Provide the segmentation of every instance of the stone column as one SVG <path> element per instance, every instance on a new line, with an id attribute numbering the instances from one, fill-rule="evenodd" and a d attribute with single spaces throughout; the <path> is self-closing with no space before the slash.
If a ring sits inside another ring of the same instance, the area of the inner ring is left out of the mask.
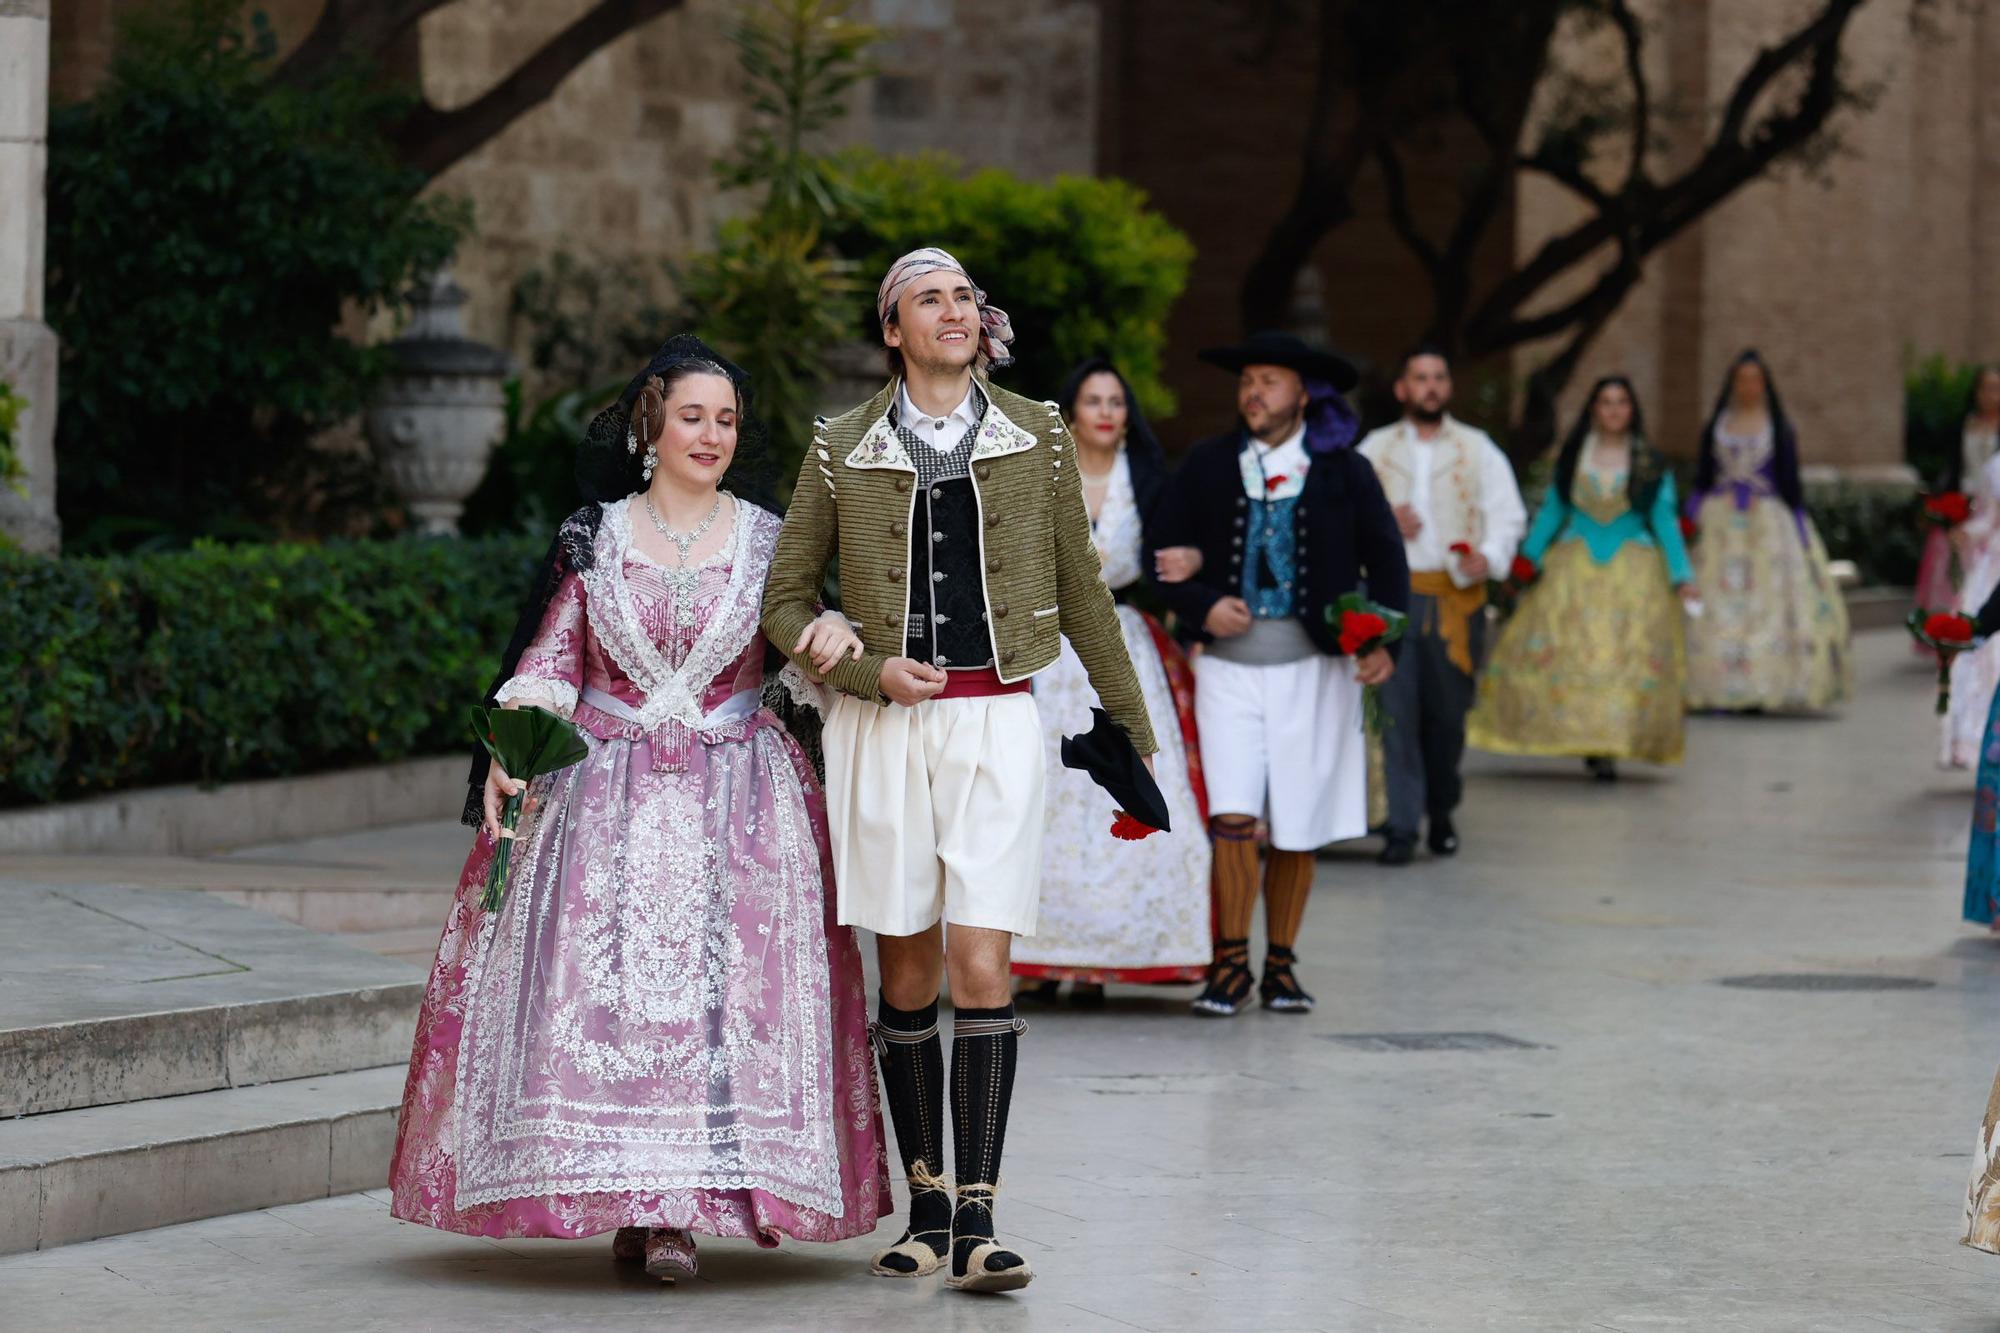
<path id="1" fill-rule="evenodd" d="M 57 405 L 57 338 L 42 320 L 46 202 L 45 184 L 50 0 L 0 0 L 0 377 L 28 402 L 17 427 L 19 456 L 26 469 L 26 496 L 0 486 L 0 530 L 27 550 L 52 553 L 59 547 L 60 531 L 56 513 L 54 434 Z"/>

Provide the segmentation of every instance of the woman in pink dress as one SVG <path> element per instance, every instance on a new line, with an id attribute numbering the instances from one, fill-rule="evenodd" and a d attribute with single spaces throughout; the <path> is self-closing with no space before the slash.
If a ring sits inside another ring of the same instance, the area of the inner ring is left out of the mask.
<path id="1" fill-rule="evenodd" d="M 1976 507 L 1994 502 L 1986 480 L 1987 465 L 2000 451 L 2000 365 L 1982 365 L 1975 374 L 1963 418 L 1959 452 L 1936 482 L 1937 493 L 1962 492 Z M 1954 551 L 1954 534 L 1934 525 L 1928 531 L 1916 580 L 1915 605 L 1924 611 L 1957 608 L 1968 602 L 1975 612 L 1984 598 L 1961 596 L 1969 566 L 1961 551 Z M 1917 643 L 1913 646 L 1920 655 L 1930 656 L 1932 651 Z"/>
<path id="2" fill-rule="evenodd" d="M 767 646 L 758 628 L 761 595 L 780 519 L 723 488 L 745 421 L 742 374 L 690 336 L 673 339 L 586 435 L 576 471 L 586 505 L 562 524 L 491 700 L 546 708 L 572 720 L 590 749 L 581 763 L 529 783 L 505 900 L 492 914 L 480 909 L 500 799 L 523 785 L 480 761 L 467 814 L 482 827 L 462 873 L 420 1013 L 390 1180 L 395 1217 L 470 1235 L 580 1238 L 615 1229 L 614 1255 L 666 1280 L 695 1270 L 693 1233 L 827 1242 L 869 1233 L 891 1204 L 858 952 L 850 930 L 835 924 L 822 793 L 805 755 L 762 701 Z M 830 616 L 807 631 L 817 661 L 849 649 L 846 623 Z M 816 688 L 801 676 L 784 682 L 806 697 Z"/>

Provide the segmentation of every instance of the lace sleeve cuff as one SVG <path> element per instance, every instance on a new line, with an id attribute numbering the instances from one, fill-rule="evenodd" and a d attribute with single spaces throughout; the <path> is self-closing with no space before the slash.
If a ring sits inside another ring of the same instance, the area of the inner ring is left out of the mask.
<path id="1" fill-rule="evenodd" d="M 795 664 L 787 661 L 779 672 L 778 680 L 787 695 L 795 704 L 812 710 L 824 716 L 828 710 L 828 698 L 826 688 L 815 683 Z"/>
<path id="2" fill-rule="evenodd" d="M 544 706 L 566 720 L 572 716 L 578 700 L 578 689 L 566 681 L 527 675 L 518 675 L 509 679 L 496 693 L 496 702 L 500 704 L 523 702 Z"/>

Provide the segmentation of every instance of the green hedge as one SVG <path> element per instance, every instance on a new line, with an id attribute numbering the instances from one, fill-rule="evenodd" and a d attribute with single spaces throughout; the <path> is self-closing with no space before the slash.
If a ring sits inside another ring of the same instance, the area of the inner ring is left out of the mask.
<path id="1" fill-rule="evenodd" d="M 997 383 L 1033 398 L 1051 397 L 1074 364 L 1101 352 L 1115 361 L 1149 414 L 1158 419 L 1173 414 L 1176 400 L 1161 375 L 1170 312 L 1185 286 L 1195 253 L 1190 240 L 1150 206 L 1143 191 L 1123 180 L 1065 176 L 1034 182 L 993 167 L 967 174 L 955 160 L 941 155 L 886 158 L 861 149 L 842 158 L 845 183 L 864 204 L 853 217 L 829 226 L 828 236 L 840 254 L 859 263 L 867 299 L 859 303 L 857 334 L 873 345 L 881 339 L 872 300 L 878 280 L 897 257 L 921 245 L 941 245 L 954 254 L 1013 320 L 1017 365 L 997 373 Z"/>
<path id="2" fill-rule="evenodd" d="M 465 744 L 464 712 L 487 686 L 544 546 L 539 540 L 514 537 L 475 541 L 417 540 L 326 545 L 199 546 L 187 552 L 58 561 L 0 551 L 0 805 L 59 800 L 128 787 L 276 776 L 451 750 Z"/>
<path id="3" fill-rule="evenodd" d="M 1908 587 L 1914 584 L 1926 532 L 1919 499 L 1909 490 L 1836 483 L 1809 485 L 1806 489 L 1807 508 L 1831 558 L 1853 560 L 1859 568 L 1861 587 Z"/>

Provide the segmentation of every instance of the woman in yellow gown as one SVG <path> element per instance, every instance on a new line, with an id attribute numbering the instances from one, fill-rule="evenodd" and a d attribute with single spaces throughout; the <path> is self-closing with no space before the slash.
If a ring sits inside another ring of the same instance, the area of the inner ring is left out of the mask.
<path id="1" fill-rule="evenodd" d="M 1520 553 L 1539 570 L 1502 630 L 1481 680 L 1479 700 L 1468 721 L 1468 744 L 1502 754 L 1582 757 L 1598 780 L 1614 780 L 1618 758 L 1673 765 L 1682 758 L 1684 665 L 1682 600 L 1692 600 L 1693 571 L 1680 531 L 1673 478 L 1661 456 L 1646 442 L 1636 393 L 1628 378 L 1613 375 L 1597 382 L 1558 456 L 1555 474 Z"/>

